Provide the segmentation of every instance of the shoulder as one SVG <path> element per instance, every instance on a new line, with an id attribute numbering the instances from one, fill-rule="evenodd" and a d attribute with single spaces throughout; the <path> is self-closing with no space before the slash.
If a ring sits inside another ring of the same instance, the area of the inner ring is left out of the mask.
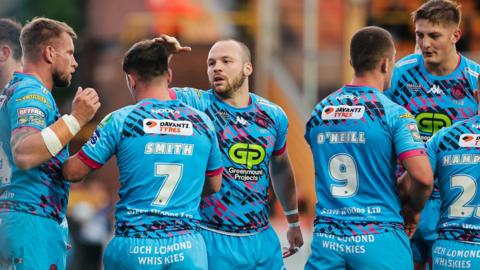
<path id="1" fill-rule="evenodd" d="M 22 80 L 17 82 L 12 81 L 9 86 L 9 90 L 12 90 L 11 95 L 10 102 L 18 103 L 21 102 L 23 103 L 26 102 L 34 104 L 36 103 L 41 104 L 45 104 L 48 108 L 52 109 L 55 103 L 51 92 L 40 84 L 37 84 Z"/>
<path id="2" fill-rule="evenodd" d="M 477 79 L 480 73 L 480 65 L 476 62 L 462 55 L 461 56 L 465 64 L 465 72 L 476 79 Z"/>
<path id="3" fill-rule="evenodd" d="M 407 109 L 388 98 L 385 94 L 379 92 L 378 97 L 382 104 L 385 110 L 385 114 L 388 116 L 397 116 L 401 118 L 410 118 L 414 119 L 414 117 Z"/>
<path id="4" fill-rule="evenodd" d="M 104 117 L 101 123 L 101 124 L 104 123 L 104 125 L 108 123 L 113 120 L 115 120 L 117 121 L 125 119 L 137 106 L 135 105 L 129 105 L 124 107 L 123 107 L 111 112 Z"/>
<path id="5" fill-rule="evenodd" d="M 421 62 L 421 55 L 419 54 L 411 54 L 407 56 L 406 56 L 395 63 L 395 69 L 397 72 L 400 71 L 411 69 L 411 68 L 419 66 Z"/>
<path id="6" fill-rule="evenodd" d="M 197 115 L 205 122 L 211 123 L 212 122 L 211 120 L 206 113 L 198 109 L 183 102 L 180 102 L 181 106 L 185 107 L 186 109 L 190 111 L 191 114 L 196 115 Z"/>
<path id="7" fill-rule="evenodd" d="M 269 114 L 271 113 L 276 115 L 277 116 L 285 116 L 286 118 L 286 114 L 284 110 L 278 105 L 271 101 L 267 100 L 267 99 L 255 94 L 251 93 L 250 94 L 253 102 L 262 110 L 268 113 Z"/>

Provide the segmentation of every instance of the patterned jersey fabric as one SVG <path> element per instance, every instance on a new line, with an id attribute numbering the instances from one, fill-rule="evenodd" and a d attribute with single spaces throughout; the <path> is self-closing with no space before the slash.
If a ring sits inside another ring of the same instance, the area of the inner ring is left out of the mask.
<path id="1" fill-rule="evenodd" d="M 457 68 L 450 74 L 446 76 L 435 76 L 430 74 L 425 67 L 421 54 L 412 54 L 402 59 L 396 63 L 393 75 L 390 89 L 385 92 L 388 97 L 396 103 L 406 108 L 415 117 L 422 139 L 425 142 L 441 128 L 450 126 L 454 123 L 464 120 L 476 115 L 477 104 L 472 93 L 478 88 L 478 77 L 480 70 L 480 66 L 476 63 L 460 55 Z M 432 195 L 433 198 L 439 198 L 438 186 L 436 187 Z"/>
<path id="2" fill-rule="evenodd" d="M 205 114 L 176 100 L 161 101 L 154 99 L 144 99 L 136 104 L 125 107 L 110 114 L 101 122 L 87 144 L 83 146 L 79 154 L 80 159 L 91 168 L 98 168 L 108 161 L 112 155 L 116 155 L 120 176 L 119 200 L 116 206 L 115 219 L 116 236 L 143 238 L 158 238 L 187 233 L 198 229 L 200 196 L 205 182 L 205 174 L 210 175 L 220 174 L 222 167 L 222 163 L 212 122 Z"/>
<path id="3" fill-rule="evenodd" d="M 61 170 L 62 163 L 69 157 L 68 147 L 63 148 L 57 155 L 37 167 L 27 170 L 21 170 L 14 164 L 10 142 L 12 135 L 26 129 L 34 129 L 39 132 L 46 127 L 54 123 L 60 116 L 59 112 L 51 92 L 37 79 L 33 76 L 21 73 L 15 73 L 13 78 L 1 93 L 0 98 L 0 211 L 19 211 L 54 219 L 60 223 L 64 218 L 68 199 L 70 184 L 64 180 Z"/>
<path id="4" fill-rule="evenodd" d="M 480 161 L 480 115 L 456 124 L 440 131 L 427 142 L 427 152 L 440 188 L 441 198 L 441 210 L 440 219 L 438 225 L 439 239 L 480 242 L 480 192 L 477 192 L 479 187 L 480 173 L 479 167 Z"/>
<path id="5" fill-rule="evenodd" d="M 243 108 L 235 108 L 219 99 L 212 90 L 204 91 L 191 88 L 178 88 L 174 90 L 179 99 L 204 112 L 211 118 L 214 123 L 223 159 L 224 168 L 222 186 L 220 191 L 203 199 L 201 205 L 202 225 L 209 228 L 226 232 L 237 233 L 252 233 L 266 229 L 269 225 L 268 189 L 270 181 L 269 165 L 271 156 L 283 153 L 286 147 L 286 138 L 288 122 L 286 115 L 280 107 L 257 95 L 250 93 L 250 106 Z"/>
<path id="6" fill-rule="evenodd" d="M 402 228 L 403 220 L 399 213 L 401 207 L 397 193 L 395 172 L 397 161 L 416 155 L 426 155 L 414 118 L 404 108 L 394 103 L 376 89 L 364 86 L 346 85 L 330 95 L 316 105 L 306 126 L 305 138 L 310 145 L 314 159 L 316 191 L 317 196 L 315 228 L 317 232 L 327 233 L 343 236 L 376 233 Z"/>

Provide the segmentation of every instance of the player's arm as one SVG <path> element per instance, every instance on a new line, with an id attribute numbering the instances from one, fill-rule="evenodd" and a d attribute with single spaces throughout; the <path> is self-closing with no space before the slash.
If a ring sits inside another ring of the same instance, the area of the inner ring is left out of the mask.
<path id="1" fill-rule="evenodd" d="M 399 191 L 402 202 L 402 213 L 405 223 L 405 232 L 410 239 L 415 233 L 420 217 L 421 210 L 422 210 L 432 191 L 433 187 L 433 178 L 432 171 L 430 167 L 430 163 L 425 156 L 416 156 L 403 160 L 402 163 L 407 170 L 399 179 L 398 184 Z"/>
<path id="2" fill-rule="evenodd" d="M 205 183 L 202 192 L 202 196 L 207 196 L 211 194 L 219 191 L 221 187 L 223 171 L 223 162 L 213 122 L 205 115 L 202 117 L 209 128 L 207 131 L 208 135 L 211 145 L 210 151 L 207 163 L 207 167 Z"/>
<path id="3" fill-rule="evenodd" d="M 99 98 L 94 89 L 88 88 L 84 90 L 79 87 L 72 104 L 72 113 L 69 115 L 65 115 L 49 126 L 40 131 L 31 127 L 21 127 L 15 130 L 12 134 L 11 144 L 14 164 L 21 169 L 27 170 L 37 166 L 48 160 L 60 152 L 63 148 L 78 132 L 83 126 L 91 120 L 100 106 Z"/>
<path id="4" fill-rule="evenodd" d="M 219 191 L 221 186 L 222 179 L 222 175 L 223 167 L 219 169 L 209 172 L 207 172 L 204 186 L 202 192 L 202 196 L 207 196 L 214 193 Z"/>
<path id="5" fill-rule="evenodd" d="M 76 153 L 76 154 L 70 157 L 64 164 L 62 170 L 63 175 L 66 180 L 73 182 L 77 182 L 83 180 L 92 170 L 92 168 L 86 164 L 86 162 L 79 157 L 80 153 Z"/>
<path id="6" fill-rule="evenodd" d="M 119 115 L 115 113 L 110 113 L 98 124 L 96 129 L 88 141 L 84 144 L 79 152 L 67 159 L 63 166 L 62 171 L 64 178 L 68 181 L 75 182 L 83 180 L 91 171 L 101 168 L 115 153 L 119 141 L 121 137 L 122 121 L 118 119 L 124 115 L 117 116 Z"/>
<path id="7" fill-rule="evenodd" d="M 408 194 L 408 202 L 411 208 L 416 211 L 421 211 L 423 208 L 425 203 L 430 196 L 433 189 L 433 174 L 431 166 L 428 158 L 425 154 L 420 156 L 416 156 L 404 159 L 402 163 L 407 172 L 404 174 L 400 180 L 399 187 L 404 190 L 401 192 Z"/>
<path id="8" fill-rule="evenodd" d="M 272 184 L 276 195 L 284 211 L 288 224 L 287 241 L 288 239 L 290 245 L 289 249 L 290 255 L 296 252 L 303 244 L 303 238 L 299 224 L 298 205 L 296 191 L 296 183 L 291 163 L 289 157 L 288 152 L 285 147 L 283 153 L 273 154 L 271 159 L 272 171 L 273 175 Z"/>

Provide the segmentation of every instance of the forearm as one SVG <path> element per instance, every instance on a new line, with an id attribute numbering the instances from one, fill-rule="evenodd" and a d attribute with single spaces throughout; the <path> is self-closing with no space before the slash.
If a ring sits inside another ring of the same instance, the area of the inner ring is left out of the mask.
<path id="1" fill-rule="evenodd" d="M 411 186 L 411 181 L 412 181 L 409 174 L 406 172 L 404 172 L 400 177 L 397 182 L 397 186 L 400 199 L 402 202 L 403 203 L 407 203 L 409 200 L 409 193 Z"/>
<path id="2" fill-rule="evenodd" d="M 92 170 L 91 168 L 87 166 L 84 162 L 79 159 L 78 154 L 78 153 L 68 159 L 64 164 L 62 169 L 65 179 L 72 182 L 77 182 L 83 180 Z"/>
<path id="3" fill-rule="evenodd" d="M 78 132 L 80 128 L 77 121 L 74 128 L 63 118 L 61 118 L 54 123 L 41 131 L 36 130 L 32 128 L 27 128 L 21 129 L 13 135 L 11 143 L 14 161 L 19 168 L 26 170 L 40 165 L 48 160 L 59 152 L 74 136 Z"/>
<path id="4" fill-rule="evenodd" d="M 416 157 L 412 157 L 404 160 L 403 164 L 407 171 L 407 174 L 403 177 L 406 182 L 402 185 L 406 185 L 408 189 L 409 205 L 415 210 L 420 211 L 423 207 L 426 201 L 429 197 L 433 189 L 433 173 L 428 158 L 425 156 L 418 156 Z"/>
<path id="5" fill-rule="evenodd" d="M 411 206 L 414 210 L 421 211 L 431 194 L 433 189 L 433 185 L 426 185 L 422 183 L 419 181 L 412 181 L 411 186 L 409 190 L 409 196 L 410 200 L 409 201 Z"/>
<path id="6" fill-rule="evenodd" d="M 287 214 L 286 217 L 289 223 L 293 223 L 298 222 L 298 204 L 296 190 L 296 183 L 292 167 L 289 160 L 288 156 L 285 158 L 279 158 L 276 162 L 272 163 L 273 173 L 274 174 L 272 183 L 276 195 L 282 207 Z"/>

